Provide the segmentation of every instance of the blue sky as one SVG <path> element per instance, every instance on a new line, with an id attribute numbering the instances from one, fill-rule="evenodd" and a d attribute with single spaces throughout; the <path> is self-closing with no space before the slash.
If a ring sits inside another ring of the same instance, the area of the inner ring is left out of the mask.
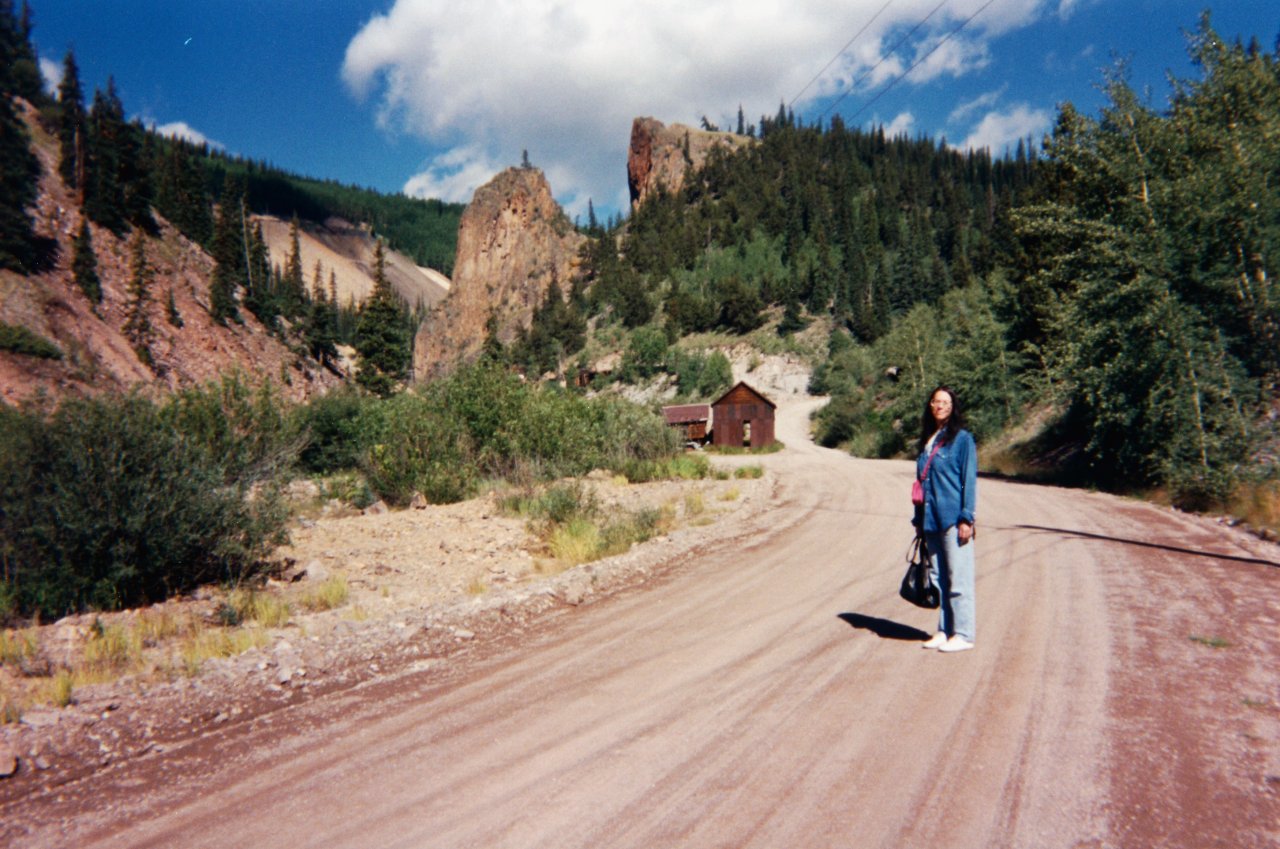
<path id="1" fill-rule="evenodd" d="M 632 118 L 643 115 L 697 126 L 702 116 L 731 129 L 740 103 L 750 123 L 788 102 L 803 119 L 839 113 L 848 124 L 873 125 L 1001 152 L 1020 137 L 1043 135 L 1063 100 L 1096 115 L 1103 69 L 1119 57 L 1128 60 L 1131 83 L 1162 107 L 1169 93 L 1165 75 L 1192 76 L 1183 31 L 1195 29 L 1201 10 L 1211 9 L 1215 29 L 1226 38 L 1256 38 L 1271 51 L 1280 32 L 1280 5 L 1258 0 L 733 0 L 261 0 L 32 0 L 35 42 L 50 71 L 59 70 L 67 48 L 73 46 L 87 98 L 112 75 L 129 116 L 299 173 L 368 187 L 466 202 L 476 187 L 527 152 L 571 214 L 584 215 L 588 197 L 603 215 L 626 208 L 626 151 Z"/>

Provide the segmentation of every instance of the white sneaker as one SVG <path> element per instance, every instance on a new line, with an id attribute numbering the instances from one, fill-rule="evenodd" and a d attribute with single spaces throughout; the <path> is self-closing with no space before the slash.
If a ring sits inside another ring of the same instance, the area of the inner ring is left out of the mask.
<path id="1" fill-rule="evenodd" d="M 920 648 L 927 649 L 937 649 L 944 645 L 948 640 L 947 635 L 943 632 L 939 632 L 923 643 Z"/>
<path id="2" fill-rule="evenodd" d="M 956 634 L 939 647 L 939 651 L 944 652 L 959 652 L 973 649 L 975 644 L 957 635 Z"/>

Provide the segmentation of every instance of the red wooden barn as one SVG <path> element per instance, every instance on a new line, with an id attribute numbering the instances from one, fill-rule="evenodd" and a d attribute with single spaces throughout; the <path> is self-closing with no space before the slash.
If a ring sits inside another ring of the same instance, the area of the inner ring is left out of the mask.
<path id="1" fill-rule="evenodd" d="M 663 413 L 667 425 L 676 428 L 680 431 L 684 441 L 702 443 L 706 440 L 710 415 L 710 408 L 708 404 L 670 405 L 663 407 Z"/>
<path id="2" fill-rule="evenodd" d="M 712 444 L 719 446 L 739 446 L 762 447 L 775 442 L 775 419 L 776 405 L 762 394 L 744 382 L 739 382 L 711 405 L 712 411 Z"/>

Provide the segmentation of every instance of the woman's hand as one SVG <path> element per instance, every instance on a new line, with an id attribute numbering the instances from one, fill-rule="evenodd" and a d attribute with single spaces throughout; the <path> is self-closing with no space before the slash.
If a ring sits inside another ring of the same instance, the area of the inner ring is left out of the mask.
<path id="1" fill-rule="evenodd" d="M 965 545 L 972 539 L 974 531 L 974 527 L 972 523 L 964 522 L 957 523 L 957 535 L 959 545 Z"/>

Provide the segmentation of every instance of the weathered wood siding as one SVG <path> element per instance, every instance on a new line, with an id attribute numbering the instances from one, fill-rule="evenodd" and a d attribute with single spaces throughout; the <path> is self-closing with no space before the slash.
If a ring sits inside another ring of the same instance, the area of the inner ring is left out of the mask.
<path id="1" fill-rule="evenodd" d="M 746 384 L 740 382 L 712 405 L 712 441 L 714 445 L 727 446 L 742 446 L 748 444 L 752 447 L 759 447 L 771 444 L 776 441 L 775 430 L 775 406 L 764 396 Z"/>

